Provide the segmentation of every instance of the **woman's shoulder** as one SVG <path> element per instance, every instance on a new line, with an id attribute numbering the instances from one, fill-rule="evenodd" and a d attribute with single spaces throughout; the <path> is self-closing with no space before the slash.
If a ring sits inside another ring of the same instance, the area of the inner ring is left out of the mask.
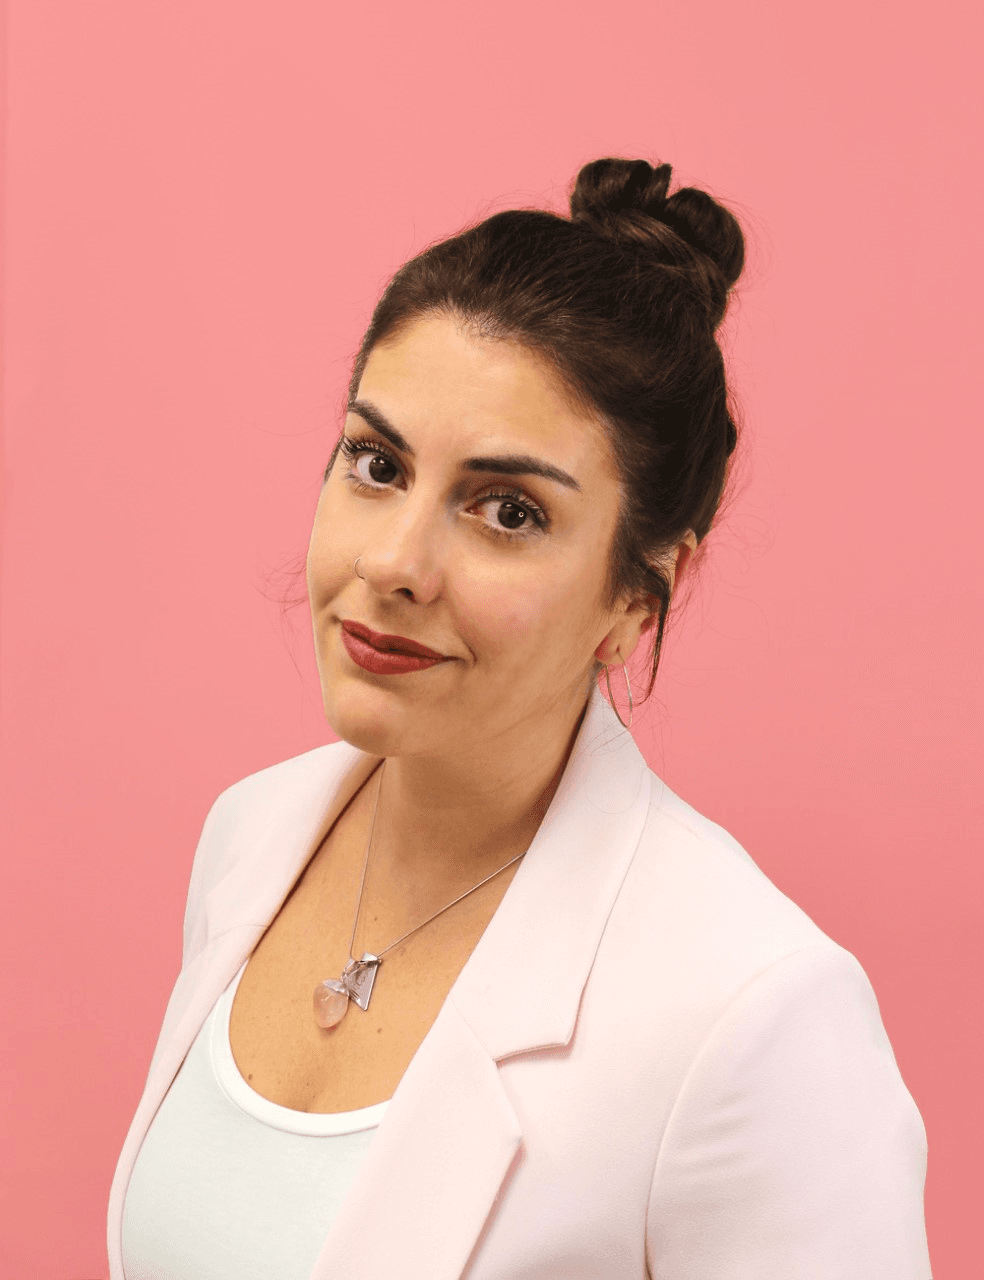
<path id="1" fill-rule="evenodd" d="M 619 900 L 627 932 L 663 952 L 665 960 L 684 966 L 718 992 L 733 991 L 770 966 L 808 948 L 843 959 L 848 953 L 763 871 L 750 853 L 729 831 L 695 809 L 653 773 L 649 813 Z"/>
<path id="2" fill-rule="evenodd" d="M 617 1040 L 632 1017 L 637 1037 L 647 1034 L 660 1049 L 663 1071 L 680 1085 L 709 1044 L 724 1036 L 725 1048 L 743 1045 L 756 1063 L 769 1044 L 813 1034 L 848 1066 L 868 1054 L 874 1073 L 897 1072 L 869 978 L 856 956 L 833 938 L 802 907 L 780 889 L 732 834 L 693 808 L 653 775 L 652 793 L 643 830 L 611 914 L 592 972 L 592 982 L 604 996 L 591 1005 L 602 1039 Z"/>
<path id="3" fill-rule="evenodd" d="M 192 863 L 185 916 L 184 962 L 203 946 L 206 934 L 205 900 L 215 887 L 233 875 L 249 881 L 269 847 L 268 835 L 282 829 L 283 840 L 277 842 L 278 847 L 293 848 L 311 826 L 312 832 L 338 784 L 363 754 L 345 740 L 325 744 L 252 772 L 224 788 L 213 801 L 206 815 Z"/>
<path id="4" fill-rule="evenodd" d="M 224 788 L 211 806 L 227 820 L 235 821 L 253 816 L 266 807 L 277 804 L 285 795 L 316 789 L 324 789 L 326 783 L 340 777 L 361 753 L 346 741 L 341 740 L 311 748 L 304 752 L 254 771 Z"/>

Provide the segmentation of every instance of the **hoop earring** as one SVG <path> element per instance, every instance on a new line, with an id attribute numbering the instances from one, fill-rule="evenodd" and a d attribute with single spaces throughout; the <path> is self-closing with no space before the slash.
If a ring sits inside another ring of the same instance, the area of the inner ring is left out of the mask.
<path id="1" fill-rule="evenodd" d="M 605 668 L 606 682 L 608 686 L 609 701 L 612 708 L 619 720 L 627 730 L 631 727 L 633 716 L 633 703 L 630 684 L 625 663 L 620 664 L 626 681 L 629 704 L 629 723 L 626 725 L 619 714 L 615 705 L 611 689 L 609 673 L 610 667 L 606 664 Z"/>
<path id="2" fill-rule="evenodd" d="M 364 580 L 363 575 L 359 574 L 357 566 L 362 557 L 361 556 L 356 559 L 354 566 L 354 571 L 357 576 Z"/>

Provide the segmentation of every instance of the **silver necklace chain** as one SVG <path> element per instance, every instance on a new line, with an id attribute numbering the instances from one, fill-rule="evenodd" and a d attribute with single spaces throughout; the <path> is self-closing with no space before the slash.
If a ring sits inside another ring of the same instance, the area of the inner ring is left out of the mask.
<path id="1" fill-rule="evenodd" d="M 419 925 L 415 926 L 380 952 L 374 953 L 379 960 L 391 949 L 446 911 L 523 857 L 527 851 L 525 850 L 435 913 Z M 353 956 L 353 947 L 360 915 L 372 838 L 382 779 L 382 771 L 385 766 L 385 760 L 380 768 L 380 776 L 365 857 L 358 905 L 349 948 L 349 957 Z"/>

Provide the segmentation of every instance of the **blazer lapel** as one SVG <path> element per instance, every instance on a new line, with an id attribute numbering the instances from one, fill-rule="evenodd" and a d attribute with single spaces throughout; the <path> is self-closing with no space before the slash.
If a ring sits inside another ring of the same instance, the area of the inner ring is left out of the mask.
<path id="1" fill-rule="evenodd" d="M 451 1002 L 446 1002 L 403 1076 L 311 1274 L 311 1280 L 392 1280 L 458 1280 L 519 1150 L 523 1133 L 499 1078 L 498 1069 Z"/>
<path id="2" fill-rule="evenodd" d="M 496 1198 L 522 1159 L 523 1130 L 501 1080 L 497 1062 L 514 1054 L 567 1045 L 575 1029 L 580 999 L 607 919 L 646 823 L 653 776 L 630 734 L 625 731 L 595 685 L 564 773 L 544 820 L 506 893 L 402 1078 L 318 1259 L 311 1280 L 382 1280 L 397 1274 L 408 1280 L 458 1280 L 491 1222 Z M 222 836 L 236 847 L 229 871 L 206 893 L 206 946 L 181 973 L 169 1003 L 144 1092 L 118 1163 L 109 1203 L 111 1280 L 122 1280 L 119 1235 L 124 1194 L 142 1139 L 208 1013 L 272 920 L 316 846 L 380 760 L 343 743 L 296 757 L 261 815 L 254 794 L 243 800 L 240 825 L 235 809 L 226 815 Z"/>

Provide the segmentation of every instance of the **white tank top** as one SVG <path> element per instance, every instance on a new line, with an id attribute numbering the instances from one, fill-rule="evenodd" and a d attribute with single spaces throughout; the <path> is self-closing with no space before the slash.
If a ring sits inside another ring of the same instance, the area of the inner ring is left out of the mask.
<path id="1" fill-rule="evenodd" d="M 264 1099 L 249 1086 L 236 1067 L 229 1040 L 229 1014 L 245 962 L 206 1020 L 147 1132 L 127 1189 L 122 1222 L 122 1252 L 125 1280 L 308 1280 L 328 1232 L 386 1110 L 388 1101 L 363 1109 L 331 1114 L 298 1112 Z"/>

